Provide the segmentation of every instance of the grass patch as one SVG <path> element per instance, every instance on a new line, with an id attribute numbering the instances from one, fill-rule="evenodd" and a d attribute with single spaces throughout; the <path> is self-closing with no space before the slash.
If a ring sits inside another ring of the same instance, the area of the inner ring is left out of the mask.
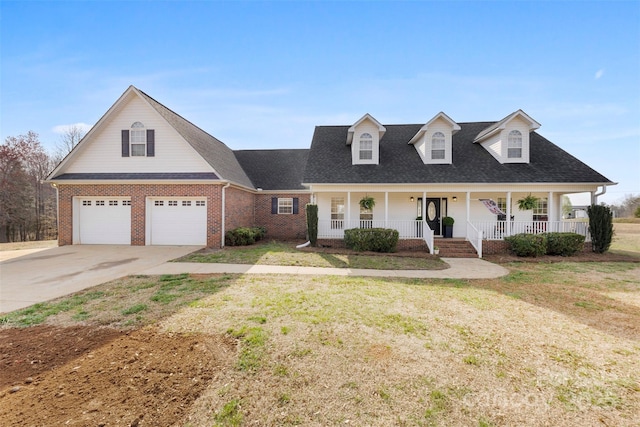
<path id="1" fill-rule="evenodd" d="M 220 263 L 274 265 L 315 267 L 368 269 L 407 270 L 435 270 L 448 268 L 446 264 L 438 258 L 425 256 L 421 257 L 401 256 L 397 254 L 341 254 L 322 252 L 322 248 L 315 251 L 300 251 L 290 244 L 275 242 L 264 242 L 256 245 L 239 247 L 226 247 L 221 250 L 212 251 L 205 249 L 185 256 L 173 261 L 181 262 Z"/>
<path id="2" fill-rule="evenodd" d="M 240 340 L 241 344 L 241 351 L 236 365 L 239 370 L 246 371 L 254 373 L 261 369 L 264 357 L 265 350 L 264 349 L 267 338 L 266 332 L 261 327 L 248 327 L 244 326 L 238 330 L 232 329 L 226 331 L 233 337 Z"/>
<path id="3" fill-rule="evenodd" d="M 9 313 L 0 318 L 0 324 L 22 327 L 32 326 L 43 323 L 50 317 L 65 313 L 77 308 L 81 307 L 88 302 L 102 298 L 106 294 L 96 291 L 90 291 L 79 293 L 69 297 L 48 302 L 35 304 L 29 307 Z M 84 316 L 88 317 L 89 313 L 85 312 Z"/>
<path id="4" fill-rule="evenodd" d="M 126 316 L 129 315 L 139 313 L 148 309 L 148 306 L 145 304 L 136 304 L 132 306 L 122 310 L 121 313 Z"/>
<path id="5" fill-rule="evenodd" d="M 238 399 L 234 399 L 224 404 L 220 411 L 216 414 L 214 419 L 215 423 L 214 426 L 218 427 L 230 427 L 241 426 L 243 421 L 243 417 L 240 409 L 241 401 Z"/>
<path id="6" fill-rule="evenodd" d="M 159 277 L 134 276 L 121 279 L 80 292 L 73 295 L 38 304 L 3 315 L 0 319 L 0 325 L 11 327 L 26 327 L 41 324 L 53 319 L 59 324 L 84 322 L 90 319 L 92 323 L 126 328 L 152 323 L 174 312 L 178 308 L 220 291 L 234 281 L 236 276 L 226 275 L 193 278 L 187 275 L 168 275 Z"/>

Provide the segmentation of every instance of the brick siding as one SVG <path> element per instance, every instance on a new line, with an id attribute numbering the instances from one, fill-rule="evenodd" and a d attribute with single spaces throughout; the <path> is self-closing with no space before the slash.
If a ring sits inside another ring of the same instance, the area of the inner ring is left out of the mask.
<path id="1" fill-rule="evenodd" d="M 88 185 L 58 185 L 58 206 L 59 229 L 58 242 L 60 246 L 73 244 L 73 197 L 131 197 L 131 244 L 136 246 L 145 245 L 145 233 L 146 197 L 207 197 L 207 247 L 220 247 L 221 237 L 221 216 L 220 212 L 221 200 L 221 185 L 217 184 L 102 184 L 90 184 Z"/>
<path id="2" fill-rule="evenodd" d="M 292 240 L 297 239 L 302 240 L 306 240 L 306 220 L 305 207 L 310 201 L 310 194 L 306 193 L 299 193 L 295 194 L 287 193 L 276 194 L 271 193 L 267 194 L 257 194 L 255 197 L 255 224 L 267 228 L 266 238 L 271 239 Z M 299 208 L 298 214 L 272 214 L 271 209 L 272 197 L 281 198 L 298 198 Z"/>
<path id="3" fill-rule="evenodd" d="M 146 227 L 146 197 L 206 197 L 208 210 L 207 215 L 207 246 L 217 248 L 221 247 L 221 204 L 222 184 L 103 184 L 73 185 L 60 184 L 58 188 L 59 218 L 59 229 L 58 242 L 60 246 L 73 244 L 73 197 L 131 197 L 131 245 L 145 245 Z M 310 198 L 309 194 L 256 194 L 230 186 L 225 191 L 226 214 L 225 219 L 225 229 L 229 230 L 239 227 L 262 226 L 267 229 L 267 238 L 278 239 L 304 239 L 306 235 L 306 220 L 304 208 Z M 299 201 L 299 213 L 295 215 L 271 215 L 271 197 L 297 197 Z"/>

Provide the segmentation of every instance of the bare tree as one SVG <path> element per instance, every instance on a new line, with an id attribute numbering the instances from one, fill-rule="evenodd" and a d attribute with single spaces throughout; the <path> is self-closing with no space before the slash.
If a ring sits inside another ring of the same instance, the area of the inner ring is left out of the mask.
<path id="1" fill-rule="evenodd" d="M 66 155 L 70 153 L 73 149 L 80 141 L 86 133 L 82 126 L 77 124 L 73 124 L 68 126 L 66 130 L 62 134 L 59 141 L 56 145 L 55 154 L 54 156 L 56 164 L 60 162 Z"/>
<path id="2" fill-rule="evenodd" d="M 16 137 L 7 137 L 4 144 L 0 146 L 0 228 L 3 241 L 30 240 L 38 240 L 55 237 L 55 208 L 55 191 L 43 181 L 52 169 L 53 165 L 52 159 L 43 148 L 36 133 L 30 131 L 25 135 L 20 135 Z"/>

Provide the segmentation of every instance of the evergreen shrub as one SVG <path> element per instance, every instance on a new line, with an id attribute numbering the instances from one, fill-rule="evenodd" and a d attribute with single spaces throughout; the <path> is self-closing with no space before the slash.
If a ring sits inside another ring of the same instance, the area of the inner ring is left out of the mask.
<path id="1" fill-rule="evenodd" d="M 392 252 L 396 251 L 399 238 L 399 232 L 393 229 L 377 228 L 357 228 L 345 230 L 345 244 L 348 249 L 357 251 Z"/>

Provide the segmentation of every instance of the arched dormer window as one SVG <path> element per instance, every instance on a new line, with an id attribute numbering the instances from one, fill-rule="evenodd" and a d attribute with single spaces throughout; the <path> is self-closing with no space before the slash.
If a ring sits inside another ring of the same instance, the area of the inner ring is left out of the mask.
<path id="1" fill-rule="evenodd" d="M 373 160 L 373 139 L 371 134 L 367 133 L 360 134 L 359 143 L 359 160 Z"/>
<path id="2" fill-rule="evenodd" d="M 517 159 L 522 158 L 522 147 L 523 145 L 521 132 L 517 130 L 512 130 L 508 136 L 507 153 L 507 157 L 511 159 Z"/>
<path id="3" fill-rule="evenodd" d="M 130 131 L 130 138 L 131 156 L 146 156 L 146 129 L 143 123 L 137 121 L 132 124 Z"/>
<path id="4" fill-rule="evenodd" d="M 445 135 L 441 132 L 437 132 L 433 134 L 431 144 L 431 159 L 445 159 Z"/>

